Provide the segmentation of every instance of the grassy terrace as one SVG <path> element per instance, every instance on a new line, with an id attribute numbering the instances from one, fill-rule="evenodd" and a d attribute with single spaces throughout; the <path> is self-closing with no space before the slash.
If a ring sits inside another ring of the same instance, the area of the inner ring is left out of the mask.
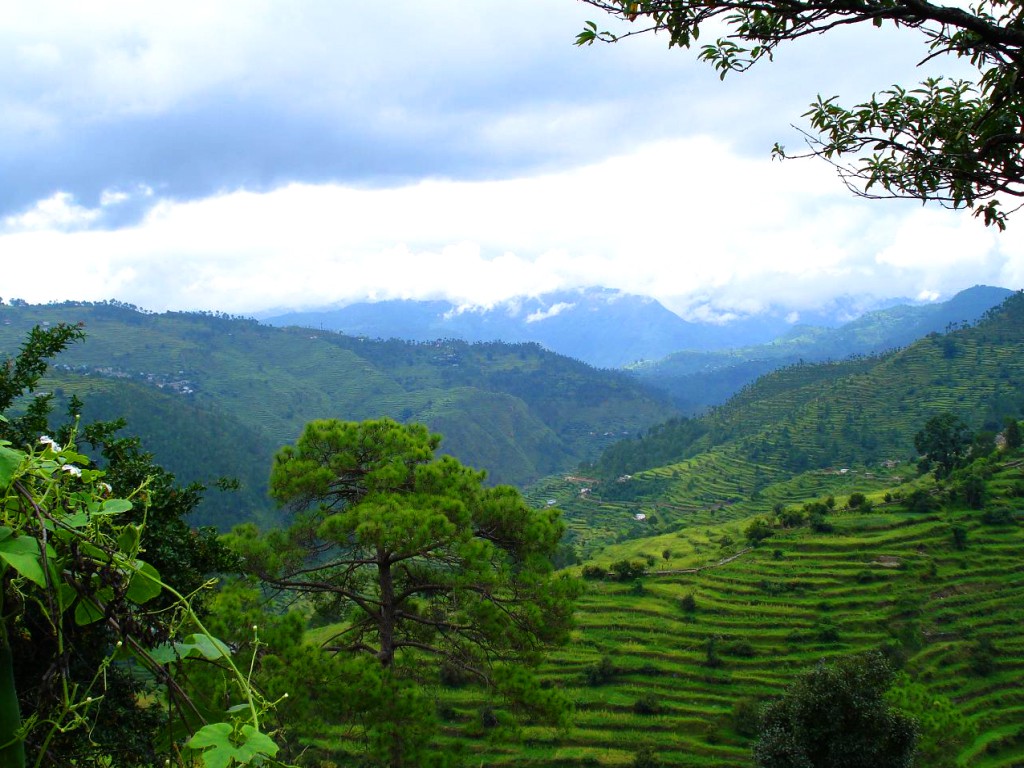
<path id="1" fill-rule="evenodd" d="M 806 528 L 778 532 L 764 544 L 721 566 L 715 564 L 742 548 L 741 522 L 693 526 L 668 534 L 607 547 L 596 561 L 652 556 L 656 563 L 642 583 L 591 582 L 579 609 L 574 641 L 552 658 L 545 675 L 577 703 L 576 723 L 567 733 L 528 725 L 521 734 L 523 744 L 500 730 L 476 726 L 469 763 L 493 766 L 628 766 L 642 747 L 652 747 L 667 766 L 748 766 L 751 731 L 736 714 L 742 703 L 777 695 L 796 674 L 822 658 L 892 644 L 906 655 L 905 671 L 933 695 L 948 697 L 973 730 L 959 755 L 967 766 L 1007 766 L 1024 765 L 1024 643 L 1019 632 L 1024 615 L 1024 574 L 1020 570 L 1024 533 L 1019 525 L 986 525 L 977 511 L 949 510 L 919 516 L 888 506 L 868 514 L 845 512 L 832 516 L 835 532 L 820 534 Z M 452 735 L 480 718 L 480 702 L 470 688 L 441 693 Z M 1019 467 L 1009 467 L 989 484 L 993 494 L 1024 477 Z M 604 658 L 611 668 L 606 681 L 587 683 L 587 674 Z M 995 648 L 989 669 L 983 671 L 977 648 L 984 639 Z M 954 523 L 967 528 L 967 548 L 958 551 L 951 534 Z M 687 612 L 680 599 L 692 594 L 696 608 Z M 1022 506 L 1015 497 L 998 503 Z"/>

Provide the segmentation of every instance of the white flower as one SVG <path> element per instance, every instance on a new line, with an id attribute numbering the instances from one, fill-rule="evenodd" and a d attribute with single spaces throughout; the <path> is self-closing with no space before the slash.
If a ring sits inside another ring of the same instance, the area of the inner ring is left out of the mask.
<path id="1" fill-rule="evenodd" d="M 108 495 L 112 493 L 112 485 L 102 481 L 97 484 L 99 488 L 104 494 Z"/>
<path id="2" fill-rule="evenodd" d="M 39 443 L 49 447 L 52 451 L 58 452 L 60 451 L 60 447 L 55 440 L 51 437 L 47 435 L 41 435 L 39 439 Z"/>
<path id="3" fill-rule="evenodd" d="M 64 471 L 70 474 L 75 477 L 81 477 L 82 472 L 80 468 L 74 465 L 70 464 L 65 464 L 60 468 Z"/>

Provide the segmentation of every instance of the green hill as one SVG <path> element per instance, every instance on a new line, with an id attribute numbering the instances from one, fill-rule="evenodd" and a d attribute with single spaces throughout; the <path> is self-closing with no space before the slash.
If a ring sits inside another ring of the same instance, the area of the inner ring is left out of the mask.
<path id="1" fill-rule="evenodd" d="M 277 329 L 244 319 L 193 313 L 149 314 L 118 304 L 39 306 L 0 306 L 0 353 L 12 354 L 33 324 L 84 322 L 88 339 L 62 353 L 44 387 L 66 398 L 75 392 L 86 400 L 85 418 L 129 415 L 130 427 L 181 480 L 211 480 L 222 474 L 240 477 L 247 492 L 206 505 L 198 517 L 223 525 L 264 513 L 263 491 L 272 451 L 295 438 L 308 420 L 331 417 L 356 420 L 386 416 L 425 423 L 445 437 L 442 449 L 469 464 L 488 470 L 491 481 L 524 484 L 593 457 L 604 447 L 674 413 L 666 401 L 622 373 L 599 371 L 531 344 L 469 343 L 448 340 L 420 343 L 374 341 L 300 329 Z"/>
<path id="2" fill-rule="evenodd" d="M 959 293 L 945 302 L 918 306 L 900 305 L 867 313 L 837 328 L 797 325 L 789 333 L 767 344 L 717 351 L 681 351 L 658 361 L 635 366 L 633 370 L 638 377 L 670 395 L 684 412 L 697 413 L 724 402 L 732 395 L 761 376 L 783 367 L 800 363 L 842 360 L 855 355 L 874 355 L 906 346 L 931 333 L 943 332 L 973 323 L 1012 294 L 1008 289 L 976 285 Z"/>
<path id="3" fill-rule="evenodd" d="M 1018 383 L 1024 379 L 1024 294 L 1015 294 L 976 325 L 943 335 L 933 334 L 904 349 L 881 356 L 824 364 L 791 366 L 766 375 L 700 419 L 676 419 L 608 449 L 597 462 L 581 470 L 592 490 L 582 496 L 558 497 L 571 523 L 585 526 L 589 520 L 615 519 L 619 525 L 609 525 L 604 540 L 651 530 L 658 531 L 692 521 L 695 515 L 720 519 L 750 513 L 743 500 L 768 495 L 787 502 L 785 481 L 807 470 L 817 470 L 823 476 L 870 483 L 901 473 L 883 465 L 904 464 L 916 455 L 912 439 L 930 417 L 946 411 L 956 413 L 975 430 L 1000 428 L 1005 417 L 1021 415 L 1024 397 Z M 649 516 L 639 527 L 636 514 Z"/>
<path id="4" fill-rule="evenodd" d="M 573 643 L 549 660 L 547 678 L 576 701 L 574 728 L 566 732 L 528 726 L 514 743 L 498 737 L 469 744 L 470 764 L 497 766 L 630 766 L 639 750 L 650 747 L 664 768 L 750 766 L 757 708 L 819 659 L 881 647 L 903 667 L 902 698 L 927 702 L 923 715 L 931 717 L 946 708 L 963 732 L 943 734 L 944 725 L 925 726 L 925 746 L 933 750 L 919 765 L 1016 766 L 1024 763 L 1024 689 L 1018 684 L 1024 669 L 1024 643 L 1018 630 L 1024 615 L 1024 581 L 1018 569 L 1024 540 L 1021 460 L 1004 461 L 988 482 L 990 501 L 985 510 L 971 510 L 954 501 L 924 514 L 873 494 L 877 504 L 869 513 L 845 510 L 830 514 L 831 532 L 815 532 L 809 528 L 777 529 L 760 547 L 748 548 L 741 523 L 687 525 L 676 532 L 609 547 L 592 563 L 606 566 L 617 559 L 639 560 L 649 573 L 638 581 L 591 580 L 580 605 Z M 444 711 L 453 727 L 478 717 L 478 700 L 471 690 L 443 691 Z M 960 737 L 952 751 L 929 743 L 944 735 Z M 962 527 L 962 549 L 952 534 Z"/>

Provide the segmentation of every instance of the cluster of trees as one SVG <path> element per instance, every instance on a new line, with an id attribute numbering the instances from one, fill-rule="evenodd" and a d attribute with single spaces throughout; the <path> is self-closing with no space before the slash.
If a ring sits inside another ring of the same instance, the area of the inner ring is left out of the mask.
<path id="1" fill-rule="evenodd" d="M 578 583 L 555 575 L 551 563 L 564 529 L 555 510 L 533 511 L 512 487 L 483 487 L 483 474 L 436 454 L 440 438 L 420 426 L 389 421 L 311 423 L 296 444 L 275 456 L 271 481 L 273 496 L 292 513 L 288 528 L 262 533 L 249 524 L 220 539 L 212 530 L 193 530 L 186 520 L 206 489 L 198 485 L 179 487 L 132 438 L 118 437 L 123 421 L 80 426 L 74 416 L 49 438 L 50 400 L 30 397 L 51 356 L 83 335 L 77 326 L 34 330 L 16 357 L 0 368 L 0 486 L 5 513 L 0 530 L 0 762 L 13 767 L 113 762 L 122 767 L 200 762 L 210 768 L 298 759 L 307 752 L 305 738 L 342 723 L 349 729 L 340 741 L 366 765 L 447 765 L 450 756 L 434 748 L 438 717 L 423 684 L 477 684 L 507 702 L 506 711 L 561 723 L 569 709 L 559 693 L 541 687 L 531 672 L 547 647 L 566 640 Z M 319 645 L 306 641 L 309 614 L 326 629 Z M 302 610 L 282 611 L 276 592 Z M 214 591 L 211 574 L 231 577 Z M 92 457 L 78 451 L 77 442 L 92 446 Z"/>

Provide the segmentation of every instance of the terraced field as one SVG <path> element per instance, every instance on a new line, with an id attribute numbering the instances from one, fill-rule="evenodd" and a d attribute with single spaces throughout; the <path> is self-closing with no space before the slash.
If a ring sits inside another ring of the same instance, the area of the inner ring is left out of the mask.
<path id="1" fill-rule="evenodd" d="M 741 523 L 702 525 L 606 548 L 599 561 L 649 556 L 655 563 L 648 576 L 638 583 L 594 582 L 581 602 L 573 643 L 553 657 L 545 675 L 577 704 L 575 724 L 567 733 L 528 725 L 514 742 L 499 729 L 477 728 L 469 763 L 493 766 L 630 766 L 639 750 L 649 746 L 666 766 L 735 766 L 750 765 L 750 705 L 780 693 L 796 674 L 823 658 L 889 645 L 906 659 L 905 672 L 937 699 L 948 700 L 969 726 L 959 754 L 963 765 L 1007 768 L 1024 764 L 1024 640 L 1019 631 L 1024 615 L 1024 534 L 1018 522 L 1006 525 L 984 523 L 981 511 L 948 510 L 920 516 L 891 505 L 867 514 L 844 512 L 833 515 L 834 533 L 815 533 L 808 529 L 780 530 L 759 548 L 742 551 Z M 480 718 L 480 703 L 470 690 L 443 693 L 452 736 Z M 1019 467 L 1008 467 L 989 486 L 995 494 L 1024 478 Z M 953 545 L 952 525 L 963 525 L 967 538 L 964 550 Z M 998 505 L 1021 506 L 1016 498 L 998 498 Z M 692 595 L 692 610 L 681 602 Z M 986 665 L 984 647 L 993 649 Z"/>
<path id="2" fill-rule="evenodd" d="M 832 495 L 841 503 L 853 492 L 872 494 L 894 487 L 916 472 L 910 466 L 842 468 L 807 472 L 795 476 L 767 465 L 752 464 L 727 447 L 672 465 L 640 473 L 626 482 L 639 488 L 637 499 L 615 501 L 603 499 L 603 491 L 592 478 L 564 476 L 550 478 L 530 489 L 526 498 L 537 507 L 553 500 L 562 512 L 568 528 L 567 540 L 582 558 L 596 558 L 603 547 L 614 542 L 671 531 L 711 526 L 769 512 L 778 504 L 793 504 L 806 499 Z"/>

